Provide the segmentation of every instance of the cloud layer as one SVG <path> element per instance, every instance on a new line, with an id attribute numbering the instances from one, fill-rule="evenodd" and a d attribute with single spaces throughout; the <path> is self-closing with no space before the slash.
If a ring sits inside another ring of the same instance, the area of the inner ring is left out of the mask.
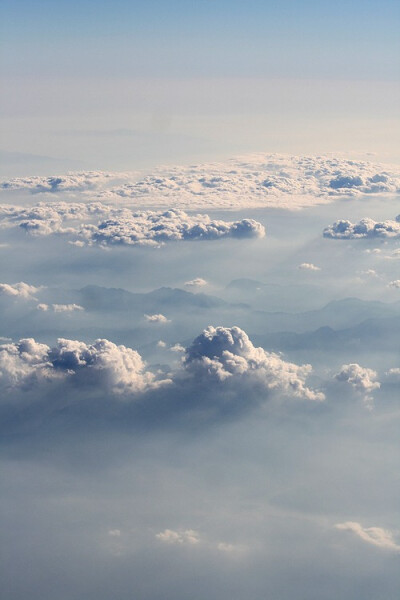
<path id="1" fill-rule="evenodd" d="M 207 214 L 189 215 L 183 211 L 175 209 L 161 212 L 151 211 L 143 211 L 133 212 L 126 208 L 118 209 L 99 203 L 85 203 L 42 202 L 29 208 L 5 205 L 0 206 L 0 217 L 3 227 L 19 226 L 28 233 L 41 236 L 61 234 L 73 237 L 75 242 L 104 246 L 121 245 L 158 246 L 170 241 L 190 241 L 215 240 L 229 237 L 238 239 L 264 237 L 265 228 L 258 222 L 252 219 L 243 219 L 231 222 L 211 219 Z M 100 217 L 108 217 L 94 223 L 89 222 Z"/>
<path id="2" fill-rule="evenodd" d="M 153 173 L 140 178 L 134 173 L 83 172 L 54 177 L 33 177 L 2 180 L 0 187 L 4 191 L 25 190 L 35 193 L 51 193 L 80 192 L 93 198 L 93 192 L 100 198 L 131 202 L 142 207 L 154 207 L 205 208 L 278 207 L 292 209 L 330 201 L 338 196 L 357 196 L 365 194 L 396 193 L 400 187 L 400 174 L 397 167 L 388 167 L 383 165 L 328 156 L 296 156 L 276 154 L 254 154 L 219 163 L 209 163 L 185 167 L 177 166 L 156 169 Z"/>

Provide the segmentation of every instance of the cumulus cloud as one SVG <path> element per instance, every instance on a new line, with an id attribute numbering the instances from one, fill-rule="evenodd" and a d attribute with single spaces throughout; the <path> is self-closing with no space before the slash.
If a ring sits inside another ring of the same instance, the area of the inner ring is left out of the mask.
<path id="1" fill-rule="evenodd" d="M 340 523 L 335 525 L 336 529 L 350 532 L 354 534 L 365 542 L 382 549 L 398 552 L 400 551 L 400 544 L 396 543 L 393 533 L 391 531 L 383 529 L 379 527 L 370 527 L 366 528 L 357 522 L 347 521 L 349 522 Z"/>
<path id="2" fill-rule="evenodd" d="M 156 539 L 163 543 L 170 544 L 193 545 L 200 543 L 200 538 L 198 532 L 194 530 L 190 529 L 178 531 L 173 530 L 169 529 L 165 529 L 165 530 L 155 535 Z"/>
<path id="3" fill-rule="evenodd" d="M 187 287 L 190 288 L 202 287 L 206 285 L 207 285 L 208 282 L 207 281 L 199 277 L 192 280 L 187 281 L 183 284 Z"/>
<path id="4" fill-rule="evenodd" d="M 164 206 L 172 204 L 184 208 L 202 208 L 207 205 L 216 208 L 277 207 L 289 209 L 300 208 L 330 201 L 339 196 L 357 196 L 373 193 L 396 193 L 400 187 L 400 174 L 397 167 L 387 167 L 369 162 L 348 160 L 326 156 L 307 157 L 273 154 L 255 154 L 234 159 L 221 163 L 211 163 L 186 167 L 172 167 L 161 169 L 134 182 L 115 187 L 103 194 L 107 197 L 117 197 L 138 202 L 143 206 Z"/>
<path id="5" fill-rule="evenodd" d="M 400 288 L 400 279 L 398 280 L 394 280 L 389 283 L 388 286 L 394 288 Z"/>
<path id="6" fill-rule="evenodd" d="M 72 243 L 80 245 L 84 243 L 103 246 L 122 245 L 159 246 L 169 241 L 215 240 L 225 238 L 256 238 L 265 236 L 265 228 L 258 222 L 252 219 L 246 219 L 230 222 L 219 220 L 213 220 L 206 214 L 189 215 L 183 211 L 175 209 L 166 211 L 144 211 L 134 212 L 126 208 L 116 208 L 100 203 L 77 203 L 55 202 L 47 203 L 43 202 L 29 208 L 23 207 L 0 206 L 0 219 L 5 227 L 18 226 L 32 235 L 43 236 L 55 234 L 69 235 L 77 238 Z M 89 222 L 100 217 L 107 219 L 95 222 Z"/>
<path id="7" fill-rule="evenodd" d="M 324 396 L 321 392 L 313 391 L 304 384 L 312 369 L 311 365 L 298 365 L 284 361 L 279 355 L 254 346 L 245 332 L 238 327 L 227 328 L 209 326 L 199 335 L 187 349 L 183 362 L 184 373 L 198 382 L 213 385 L 229 384 L 234 386 L 238 384 L 253 386 L 265 392 L 277 391 L 281 393 L 304 399 L 318 401 L 323 400 Z"/>
<path id="8" fill-rule="evenodd" d="M 69 173 L 65 175 L 45 177 L 41 176 L 35 176 L 18 178 L 4 179 L 0 181 L 0 190 L 10 191 L 19 190 L 25 190 L 34 194 L 45 193 L 52 193 L 93 191 L 97 189 L 102 189 L 108 185 L 112 179 L 115 184 L 117 180 L 133 176 L 133 174 L 119 173 L 113 173 L 98 171 L 81 172 Z"/>
<path id="9" fill-rule="evenodd" d="M 126 210 L 124 215 L 117 218 L 109 219 L 96 225 L 88 225 L 82 228 L 78 234 L 90 244 L 111 245 L 159 245 L 169 241 L 215 240 L 228 237 L 235 238 L 256 238 L 265 236 L 265 229 L 261 224 L 252 219 L 243 219 L 239 221 L 229 222 L 218 220 L 211 220 L 208 215 L 189 215 L 180 210 L 175 209 L 164 212 L 145 211 L 128 214 Z"/>
<path id="10" fill-rule="evenodd" d="M 301 263 L 298 268 L 301 270 L 318 271 L 322 270 L 321 269 L 321 268 L 311 263 Z"/>
<path id="11" fill-rule="evenodd" d="M 40 383 L 64 379 L 79 385 L 88 385 L 103 388 L 117 394 L 134 394 L 158 385 L 153 374 L 145 370 L 145 364 L 138 352 L 122 345 L 117 345 L 105 339 L 98 339 L 92 345 L 79 341 L 60 338 L 54 347 L 39 343 L 29 337 L 18 342 L 0 345 L 0 386 L 10 391 L 17 388 L 27 389 Z"/>
<path id="12" fill-rule="evenodd" d="M 377 380 L 377 372 L 372 369 L 362 367 L 356 363 L 342 365 L 341 370 L 333 377 L 338 381 L 349 385 L 358 393 L 364 396 L 364 400 L 368 405 L 372 400 L 371 394 L 374 390 L 379 389 L 381 384 Z"/>
<path id="13" fill-rule="evenodd" d="M 61 313 L 79 311 L 83 311 L 84 309 L 83 307 L 75 303 L 71 304 L 53 304 L 49 305 L 44 303 L 37 304 L 37 309 L 44 312 L 51 310 L 57 313 Z"/>
<path id="14" fill-rule="evenodd" d="M 378 222 L 368 218 L 362 219 L 359 223 L 355 224 L 347 220 L 341 220 L 337 221 L 323 230 L 323 237 L 334 239 L 360 239 L 364 238 L 369 239 L 379 238 L 386 239 L 391 239 L 400 237 L 400 215 L 394 220 L 389 220 Z"/>
<path id="15" fill-rule="evenodd" d="M 10 284 L 0 283 L 0 295 L 12 297 L 16 298 L 31 299 L 35 299 L 35 295 L 40 289 L 40 287 L 36 287 L 28 284 L 24 282 L 18 282 L 20 283 Z"/>
<path id="16" fill-rule="evenodd" d="M 4 179 L 0 184 L 0 190 L 25 190 L 34 193 L 79 193 L 90 198 L 95 194 L 99 198 L 130 201 L 143 207 L 168 207 L 172 205 L 179 208 L 196 209 L 210 206 L 215 208 L 274 207 L 293 209 L 328 202 L 339 196 L 357 196 L 368 194 L 396 193 L 400 187 L 400 175 L 398 167 L 392 167 L 365 161 L 357 161 L 328 156 L 298 156 L 259 153 L 235 158 L 227 161 L 195 165 L 158 168 L 141 178 L 135 173 L 82 172 L 52 177 L 35 177 Z"/>
<path id="17" fill-rule="evenodd" d="M 147 321 L 151 323 L 163 324 L 171 322 L 170 321 L 170 320 L 162 314 L 155 314 L 151 315 L 145 314 L 144 316 Z"/>

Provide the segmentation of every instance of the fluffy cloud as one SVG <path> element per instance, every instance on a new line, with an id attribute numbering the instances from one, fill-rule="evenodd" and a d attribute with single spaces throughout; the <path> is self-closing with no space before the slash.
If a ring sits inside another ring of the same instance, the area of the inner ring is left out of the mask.
<path id="1" fill-rule="evenodd" d="M 20 282 L 15 284 L 0 284 L 0 295 L 15 297 L 26 299 L 34 299 L 34 294 L 38 292 L 41 289 L 23 282 Z"/>
<path id="2" fill-rule="evenodd" d="M 89 244 L 112 245 L 159 245 L 169 241 L 217 240 L 225 237 L 238 238 L 256 238 L 265 236 L 265 228 L 259 223 L 251 219 L 244 219 L 233 222 L 227 222 L 220 220 L 211 220 L 208 215 L 195 215 L 191 216 L 180 210 L 169 210 L 165 212 L 144 211 L 129 214 L 125 210 L 125 214 L 117 218 L 109 219 L 96 225 L 88 225 L 81 229 L 78 235 L 87 240 Z"/>
<path id="3" fill-rule="evenodd" d="M 242 385 L 253 386 L 266 392 L 275 390 L 281 393 L 309 400 L 324 400 L 324 395 L 305 386 L 305 381 L 313 368 L 309 365 L 298 365 L 284 361 L 279 355 L 254 346 L 245 332 L 238 327 L 226 328 L 209 326 L 193 342 L 186 350 L 183 366 L 185 374 L 200 383 L 205 383 L 209 385 Z"/>
<path id="4" fill-rule="evenodd" d="M 236 158 L 222 163 L 209 163 L 184 167 L 180 166 L 155 169 L 153 173 L 140 178 L 136 173 L 81 172 L 55 177 L 32 177 L 3 180 L 0 184 L 0 190 L 25 190 L 35 193 L 79 193 L 91 198 L 95 192 L 99 198 L 131 201 L 143 207 L 168 207 L 172 205 L 181 208 L 209 208 L 277 207 L 291 209 L 330 201 L 338 196 L 356 196 L 373 193 L 396 193 L 400 187 L 400 174 L 398 168 L 362 161 L 356 161 L 326 156 L 296 156 L 276 154 L 255 154 Z"/>
<path id="5" fill-rule="evenodd" d="M 372 369 L 362 367 L 356 363 L 343 365 L 338 373 L 333 377 L 338 381 L 350 385 L 355 391 L 363 396 L 367 406 L 372 402 L 372 398 L 371 394 L 374 390 L 379 389 L 381 384 L 377 380 L 377 372 Z"/>
<path id="6" fill-rule="evenodd" d="M 67 227 L 67 223 L 78 221 L 80 222 L 95 218 L 103 218 L 114 214 L 115 209 L 99 202 L 83 203 L 57 202 L 41 202 L 35 205 L 27 207 L 6 205 L 0 205 L 0 218 L 3 227 L 17 226 L 29 233 L 35 235 L 49 235 L 55 233 L 75 233 L 74 227 Z"/>
<path id="7" fill-rule="evenodd" d="M 149 211 L 133 212 L 126 208 L 114 208 L 101 203 L 75 203 L 55 202 L 47 203 L 43 202 L 28 208 L 22 207 L 0 206 L 0 219 L 5 227 L 18 226 L 33 235 L 65 234 L 75 237 L 73 243 L 81 245 L 85 242 L 89 244 L 102 246 L 121 245 L 159 246 L 168 241 L 215 240 L 228 237 L 233 238 L 256 238 L 265 236 L 265 229 L 260 223 L 252 219 L 244 219 L 232 222 L 213 220 L 207 215 L 190 215 L 180 210 L 170 210 L 161 212 Z M 106 216 L 105 221 L 89 222 Z"/>
<path id="8" fill-rule="evenodd" d="M 166 529 L 162 532 L 158 533 L 155 537 L 161 542 L 169 544 L 179 544 L 194 545 L 199 543 L 200 541 L 199 535 L 197 531 L 190 529 L 181 531 L 177 531 L 169 529 Z"/>
<path id="9" fill-rule="evenodd" d="M 326 203 L 338 196 L 355 196 L 372 193 L 395 193 L 400 187 L 400 174 L 397 167 L 390 168 L 367 162 L 320 156 L 316 157 L 301 157 L 273 154 L 257 154 L 238 158 L 222 163 L 213 163 L 163 169 L 159 169 L 133 183 L 126 183 L 103 194 L 108 197 L 118 197 L 137 201 L 143 206 L 163 206 L 172 204 L 184 208 L 201 208 L 211 206 L 216 208 L 277 207 L 289 209 L 305 207 L 318 203 Z"/>
<path id="10" fill-rule="evenodd" d="M 151 315 L 145 314 L 144 316 L 147 321 L 151 323 L 165 324 L 170 322 L 171 321 L 161 314 L 155 314 Z"/>
<path id="11" fill-rule="evenodd" d="M 79 311 L 83 311 L 84 309 L 83 307 L 75 303 L 71 304 L 54 304 L 48 305 L 44 303 L 40 303 L 37 307 L 38 310 L 45 312 L 51 310 L 57 313 L 61 313 Z"/>
<path id="12" fill-rule="evenodd" d="M 317 266 L 311 263 L 301 263 L 298 268 L 301 270 L 318 271 L 322 270 Z"/>
<path id="13" fill-rule="evenodd" d="M 359 223 L 354 224 L 347 220 L 341 220 L 337 221 L 330 226 L 324 229 L 323 236 L 327 238 L 338 239 L 355 239 L 366 238 L 370 239 L 377 238 L 396 238 L 400 237 L 400 215 L 394 220 L 389 220 L 378 222 L 368 218 L 362 219 Z"/>
<path id="14" fill-rule="evenodd" d="M 201 278 L 195 278 L 195 279 L 185 282 L 184 285 L 189 288 L 203 287 L 203 286 L 207 285 L 207 281 Z"/>
<path id="15" fill-rule="evenodd" d="M 367 543 L 386 550 L 391 550 L 396 552 L 400 552 L 400 544 L 396 543 L 392 532 L 378 527 L 371 527 L 365 528 L 359 522 L 348 522 L 340 523 L 335 525 L 336 529 L 351 532 Z"/>
<path id="16" fill-rule="evenodd" d="M 51 193 L 72 192 L 91 191 L 104 188 L 112 179 L 114 183 L 119 179 L 123 179 L 130 176 L 124 173 L 112 173 L 97 171 L 90 171 L 88 172 L 81 172 L 71 173 L 60 176 L 53 176 L 47 177 L 37 176 L 7 179 L 0 182 L 0 189 L 5 191 L 24 190 L 28 191 L 34 194 L 43 193 Z M 134 176 L 131 173 L 130 177 Z"/>
<path id="17" fill-rule="evenodd" d="M 400 279 L 398 280 L 394 280 L 389 283 L 388 286 L 394 288 L 400 288 Z"/>
<path id="18" fill-rule="evenodd" d="M 56 346 L 50 347 L 45 344 L 38 343 L 33 339 L 23 339 L 16 343 L 4 344 L 0 346 L 0 385 L 7 390 L 18 388 L 27 389 L 37 384 L 56 380 L 65 379 L 78 385 L 88 385 L 103 388 L 117 394 L 131 394 L 141 392 L 157 385 L 153 374 L 145 370 L 145 365 L 141 357 L 136 351 L 122 345 L 118 346 L 105 339 L 98 339 L 92 345 L 80 341 L 64 339 L 59 339 Z"/>

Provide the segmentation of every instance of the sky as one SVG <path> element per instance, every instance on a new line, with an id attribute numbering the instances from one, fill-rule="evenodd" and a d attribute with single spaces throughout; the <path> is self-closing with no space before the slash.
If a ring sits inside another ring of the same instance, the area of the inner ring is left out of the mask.
<path id="1" fill-rule="evenodd" d="M 374 152 L 387 161 L 398 160 L 399 48 L 398 31 L 399 11 L 397 2 L 249 2 L 114 2 L 3 2 L 1 12 L 2 39 L 1 70 L 5 84 L 1 99 L 2 133 L 1 151 L 13 154 L 6 159 L 16 174 L 25 175 L 52 164 L 73 168 L 133 169 L 137 165 L 144 168 L 163 163 L 187 162 L 193 159 L 223 158 L 249 151 L 317 152 L 342 151 L 357 153 Z"/>
<path id="2" fill-rule="evenodd" d="M 0 96 L 0 468 L 4 491 L 0 498 L 1 547 L 0 596 L 6 600 L 188 600 L 303 600 L 397 600 L 400 583 L 399 477 L 400 297 L 399 6 L 394 2 L 148 1 L 3 1 L 0 11 L 1 75 L 4 83 Z"/>

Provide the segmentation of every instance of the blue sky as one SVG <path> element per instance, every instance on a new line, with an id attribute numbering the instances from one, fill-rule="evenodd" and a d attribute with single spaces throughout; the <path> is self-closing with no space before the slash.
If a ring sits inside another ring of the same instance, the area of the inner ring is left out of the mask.
<path id="1" fill-rule="evenodd" d="M 60 159 L 59 168 L 97 168 L 128 169 L 165 162 L 205 160 L 253 151 L 281 151 L 299 154 L 343 151 L 355 154 L 374 152 L 386 160 L 399 160 L 398 141 L 399 6 L 395 1 L 334 2 L 316 1 L 185 2 L 181 1 L 117 2 L 5 0 L 0 11 L 0 32 L 2 40 L 0 67 L 4 83 L 0 99 L 1 151 Z"/>
<path id="2" fill-rule="evenodd" d="M 398 74 L 398 37 L 399 12 L 398 3 L 393 1 L 317 2 L 313 1 L 265 2 L 258 1 L 242 2 L 210 1 L 194 2 L 161 1 L 139 2 L 97 2 L 85 0 L 83 2 L 47 1 L 34 2 L 24 1 L 4 2 L 2 10 L 3 63 L 6 73 L 42 76 L 60 74 L 79 77 L 106 76 L 257 76 L 392 79 Z"/>

